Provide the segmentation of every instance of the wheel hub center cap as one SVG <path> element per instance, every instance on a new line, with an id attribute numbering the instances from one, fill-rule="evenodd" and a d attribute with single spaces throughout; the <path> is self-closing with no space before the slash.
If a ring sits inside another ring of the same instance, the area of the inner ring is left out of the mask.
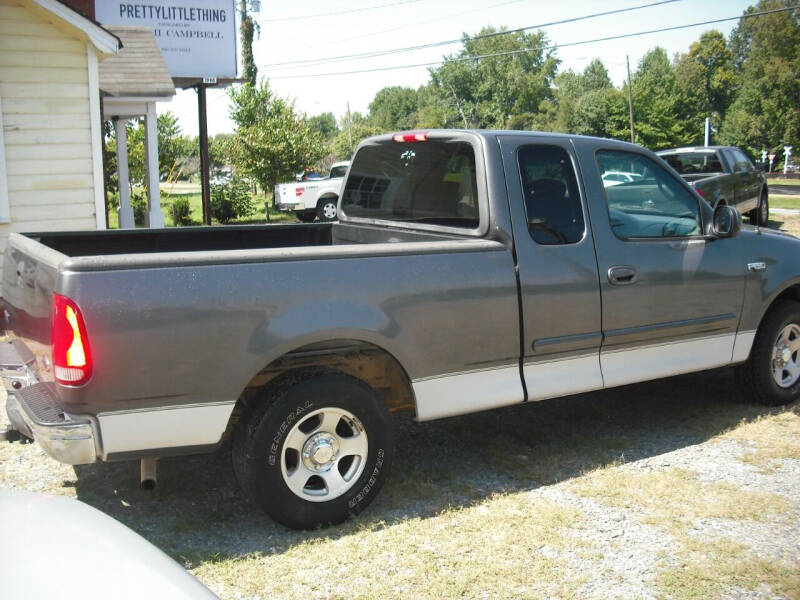
<path id="1" fill-rule="evenodd" d="M 779 352 L 779 362 L 782 362 L 781 366 L 786 366 L 791 360 L 791 350 L 787 347 L 783 347 Z"/>
<path id="2" fill-rule="evenodd" d="M 334 464 L 339 448 L 338 442 L 335 436 L 325 432 L 321 432 L 312 436 L 305 442 L 302 452 L 302 459 L 305 466 L 310 469 L 317 471 L 327 470 Z"/>

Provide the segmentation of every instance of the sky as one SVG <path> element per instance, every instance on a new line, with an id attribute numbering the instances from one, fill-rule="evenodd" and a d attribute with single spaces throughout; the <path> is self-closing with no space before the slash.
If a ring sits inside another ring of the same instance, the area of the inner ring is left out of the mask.
<path id="1" fill-rule="evenodd" d="M 519 0 L 343 0 L 278 2 L 262 0 L 259 14 L 252 13 L 261 28 L 253 47 L 259 79 L 266 78 L 274 94 L 293 100 L 297 110 L 311 116 L 331 111 L 340 120 L 349 110 L 366 114 L 370 102 L 381 88 L 398 85 L 416 88 L 430 80 L 427 66 L 347 74 L 334 73 L 440 62 L 445 55 L 459 53 L 460 43 L 357 60 L 328 61 L 323 64 L 285 64 L 298 61 L 310 61 L 460 39 L 464 33 L 474 35 L 487 26 L 517 29 L 614 10 L 651 4 L 659 0 L 571 0 L 567 1 Z M 679 0 L 636 10 L 542 27 L 551 43 L 558 45 L 737 16 L 756 0 Z M 629 58 L 632 72 L 646 51 L 661 45 L 670 56 L 685 51 L 706 30 L 717 29 L 727 37 L 738 21 L 731 21 L 621 39 L 562 47 L 554 52 L 561 61 L 559 70 L 581 71 L 596 57 L 603 61 L 616 87 L 626 79 L 626 54 Z M 178 116 L 183 133 L 194 137 L 198 132 L 197 93 L 193 90 L 179 91 L 170 103 L 158 103 L 158 113 L 169 111 Z M 233 131 L 234 125 L 228 115 L 228 98 L 226 90 L 212 89 L 208 91 L 208 135 Z"/>

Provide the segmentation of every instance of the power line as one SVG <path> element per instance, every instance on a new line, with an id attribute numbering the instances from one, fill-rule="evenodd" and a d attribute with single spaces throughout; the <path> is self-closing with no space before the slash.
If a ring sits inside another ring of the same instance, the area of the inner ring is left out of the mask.
<path id="1" fill-rule="evenodd" d="M 274 67 L 285 67 L 304 64 L 309 67 L 333 62 L 356 60 L 437 47 L 464 42 L 463 38 L 459 38 L 407 47 L 323 58 L 301 60 L 278 63 L 267 63 L 261 68 Z M 470 37 L 470 41 L 508 35 L 546 27 L 571 23 L 590 19 L 633 11 L 676 2 L 681 0 L 658 0 L 649 3 L 626 8 L 616 9 L 549 22 L 529 26 Z"/>
<path id="2" fill-rule="evenodd" d="M 455 16 L 459 16 L 488 10 L 511 4 L 516 4 L 525 0 L 506 0 L 506 1 L 469 10 L 439 16 L 432 19 L 423 20 L 419 20 L 389 29 L 373 31 L 360 35 L 331 41 L 327 43 L 305 48 L 309 50 L 314 50 L 370 37 L 398 31 L 412 27 L 434 23 Z M 273 65 L 282 65 L 291 63 L 270 63 Z M 312 60 L 324 60 L 322 59 L 309 59 Z M 286 55 L 286 52 L 281 55 Z"/>
<path id="3" fill-rule="evenodd" d="M 551 45 L 542 49 L 548 50 L 634 37 L 683 29 L 741 19 L 752 18 L 777 13 L 796 10 L 800 9 L 800 6 L 795 6 L 769 10 L 737 16 L 699 22 L 644 31 L 560 44 Z M 434 66 L 442 64 L 446 61 L 433 62 L 347 71 L 298 75 L 290 75 L 270 77 L 268 79 L 289 79 L 333 76 L 365 73 L 413 68 Z M 450 60 L 459 62 L 481 60 L 479 59 L 516 55 L 539 49 L 528 48 L 524 49 L 465 57 L 457 57 Z"/>
<path id="4" fill-rule="evenodd" d="M 305 20 L 314 18 L 334 16 L 356 12 L 360 12 L 385 8 L 412 3 L 420 2 L 422 0 L 403 0 L 399 1 L 380 5 L 350 9 L 325 13 L 320 13 L 309 15 L 301 15 L 262 20 L 263 23 L 282 22 L 294 20 Z"/>

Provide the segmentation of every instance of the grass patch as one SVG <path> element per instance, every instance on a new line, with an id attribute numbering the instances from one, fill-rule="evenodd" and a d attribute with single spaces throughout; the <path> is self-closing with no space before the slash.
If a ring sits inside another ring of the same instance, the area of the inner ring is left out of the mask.
<path id="1" fill-rule="evenodd" d="M 318 537 L 311 533 L 305 539 L 281 553 L 252 553 L 238 557 L 226 556 L 189 557 L 193 573 L 223 597 L 232 596 L 233 589 L 238 594 L 263 598 L 282 597 L 370 598 L 537 597 L 545 596 L 574 597 L 587 578 L 557 554 L 571 544 L 570 530 L 582 523 L 583 516 L 576 509 L 531 499 L 526 494 L 496 495 L 478 506 L 448 509 L 429 519 L 412 519 L 390 526 L 377 523 L 360 527 L 356 524 L 348 526 L 349 531 L 338 537 Z"/>
<path id="2" fill-rule="evenodd" d="M 776 494 L 747 491 L 727 482 L 701 482 L 694 471 L 674 469 L 644 473 L 625 471 L 612 466 L 590 473 L 570 486 L 575 493 L 620 507 L 643 510 L 642 522 L 659 527 L 675 535 L 680 534 L 697 519 L 727 519 L 761 521 L 791 511 L 790 503 Z"/>
<path id="3" fill-rule="evenodd" d="M 720 439 L 730 439 L 745 444 L 749 449 L 739 460 L 753 465 L 764 471 L 772 471 L 779 465 L 779 461 L 786 459 L 800 460 L 800 415 L 793 411 L 788 411 L 773 415 L 764 416 L 754 421 L 742 425 L 720 437 Z"/>
<path id="4" fill-rule="evenodd" d="M 176 188 L 168 188 L 168 186 L 162 186 L 161 197 L 161 208 L 164 218 L 165 226 L 169 228 L 173 227 L 172 205 L 175 198 L 188 198 L 190 206 L 190 216 L 193 226 L 202 225 L 202 194 L 196 189 L 200 186 L 193 184 L 186 184 L 182 188 L 180 184 L 174 184 Z M 276 210 L 272 204 L 272 196 L 266 197 L 259 194 L 251 194 L 256 208 L 253 214 L 233 220 L 230 224 L 266 224 L 266 220 L 264 210 L 265 202 L 270 201 L 270 223 L 297 222 L 294 213 Z M 109 229 L 119 229 L 119 224 L 118 214 L 116 210 L 109 210 Z M 212 225 L 220 225 L 216 221 L 212 220 Z M 174 189 L 171 194 L 167 189 Z"/>
<path id="5" fill-rule="evenodd" d="M 726 538 L 716 540 L 700 539 L 690 536 L 682 536 L 683 551 L 673 559 L 678 563 L 661 571 L 654 582 L 662 592 L 669 597 L 691 600 L 702 600 L 719 597 L 735 588 L 753 591 L 765 584 L 770 588 L 770 597 L 779 596 L 794 599 L 800 598 L 800 570 L 797 565 L 791 566 L 753 556 L 746 546 L 735 540 Z"/>
<path id="6" fill-rule="evenodd" d="M 800 209 L 800 195 L 785 195 L 771 194 L 769 200 L 770 208 L 791 209 Z"/>

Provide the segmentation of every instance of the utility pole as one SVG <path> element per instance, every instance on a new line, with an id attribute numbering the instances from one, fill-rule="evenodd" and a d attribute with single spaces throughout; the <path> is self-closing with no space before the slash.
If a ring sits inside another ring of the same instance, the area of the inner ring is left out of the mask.
<path id="1" fill-rule="evenodd" d="M 626 62 L 628 81 L 628 89 L 629 111 L 630 120 L 631 142 L 635 143 L 634 116 L 633 112 L 632 93 L 632 87 L 630 70 L 629 59 L 628 55 L 626 55 Z"/>
<path id="2" fill-rule="evenodd" d="M 710 143 L 710 118 L 706 116 L 705 121 L 705 129 L 704 142 L 704 146 L 708 147 Z"/>
<path id="3" fill-rule="evenodd" d="M 347 103 L 347 115 L 348 133 L 349 145 L 350 155 L 352 156 L 353 151 L 352 128 L 352 119 L 349 104 L 349 100 Z"/>

